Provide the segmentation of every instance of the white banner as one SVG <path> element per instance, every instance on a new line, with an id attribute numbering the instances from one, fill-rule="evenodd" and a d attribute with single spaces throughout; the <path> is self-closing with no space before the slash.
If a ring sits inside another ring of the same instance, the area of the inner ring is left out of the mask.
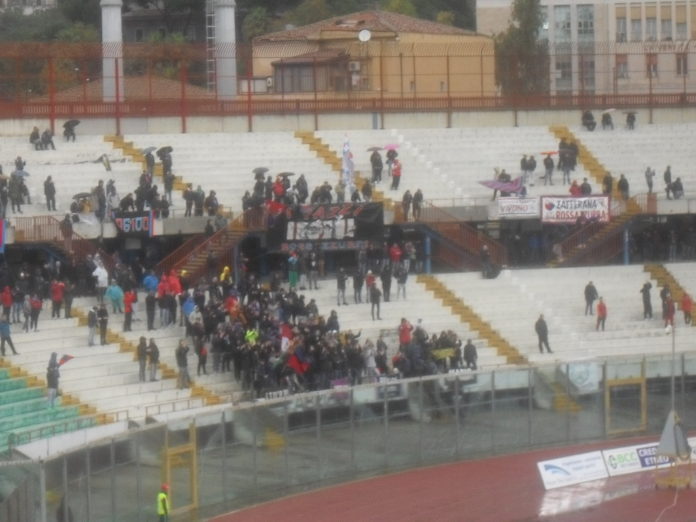
<path id="1" fill-rule="evenodd" d="M 655 469 L 668 466 L 670 461 L 668 457 L 656 455 L 658 443 L 647 443 L 645 444 L 604 450 L 603 454 L 607 469 L 610 476 L 614 476 Z"/>
<path id="2" fill-rule="evenodd" d="M 583 197 L 561 196 L 543 196 L 541 199 L 541 220 L 545 223 L 566 223 L 575 224 L 581 217 L 587 221 L 610 222 L 610 200 L 609 196 L 591 196 Z"/>
<path id="3" fill-rule="evenodd" d="M 593 480 L 608 478 L 608 473 L 600 450 L 591 452 L 538 462 L 537 465 L 546 490 L 580 483 Z"/>
<path id="4" fill-rule="evenodd" d="M 536 217 L 539 217 L 540 201 L 538 197 L 532 198 L 504 197 L 506 198 L 498 198 L 498 213 L 500 218 Z"/>

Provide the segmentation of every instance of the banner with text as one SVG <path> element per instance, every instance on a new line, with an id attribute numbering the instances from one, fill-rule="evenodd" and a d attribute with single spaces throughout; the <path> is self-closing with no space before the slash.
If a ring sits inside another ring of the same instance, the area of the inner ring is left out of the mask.
<path id="1" fill-rule="evenodd" d="M 609 196 L 589 196 L 585 197 L 559 196 L 543 196 L 541 199 L 541 219 L 543 223 L 574 224 L 580 220 L 588 222 L 610 222 L 610 200 Z"/>
<path id="2" fill-rule="evenodd" d="M 288 211 L 285 241 L 334 241 L 357 240 L 377 240 L 383 237 L 383 207 L 381 203 L 367 203 L 361 204 L 347 203 L 334 205 L 305 205 Z"/>
<path id="3" fill-rule="evenodd" d="M 538 469 L 546 490 L 599 479 L 608 478 L 608 473 L 600 450 L 586 453 L 580 454 L 543 461 L 537 463 Z"/>
<path id="4" fill-rule="evenodd" d="M 114 222 L 120 234 L 131 235 L 147 235 L 152 236 L 153 220 L 152 212 L 148 211 L 140 212 L 126 212 L 114 211 L 113 216 Z"/>
<path id="5" fill-rule="evenodd" d="M 500 218 L 522 218 L 526 217 L 535 218 L 539 218 L 540 208 L 540 202 L 539 198 L 531 198 L 506 197 L 497 199 L 498 205 L 498 214 Z"/>

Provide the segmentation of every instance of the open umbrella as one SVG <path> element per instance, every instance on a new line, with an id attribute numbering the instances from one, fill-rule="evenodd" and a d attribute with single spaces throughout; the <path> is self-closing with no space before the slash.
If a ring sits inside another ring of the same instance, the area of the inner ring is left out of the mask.
<path id="1" fill-rule="evenodd" d="M 80 192 L 82 193 L 78 193 L 73 196 L 72 199 L 77 200 L 89 198 L 91 197 L 91 193 L 87 192 Z"/>
<path id="2" fill-rule="evenodd" d="M 614 108 L 610 108 L 605 110 L 600 114 L 604 115 L 605 114 L 609 114 L 616 111 L 616 109 Z"/>
<path id="3" fill-rule="evenodd" d="M 257 175 L 262 175 L 269 171 L 269 169 L 265 167 L 256 167 L 258 168 L 254 168 L 252 172 Z"/>
<path id="4" fill-rule="evenodd" d="M 558 154 L 558 151 L 554 150 L 550 151 L 546 151 L 539 153 L 542 155 L 554 155 Z"/>
<path id="5" fill-rule="evenodd" d="M 157 155 L 159 156 L 170 153 L 173 151 L 173 147 L 169 146 L 164 146 L 157 150 Z"/>
<path id="6" fill-rule="evenodd" d="M 633 115 L 637 114 L 637 112 L 633 110 L 629 111 L 623 111 L 623 113 L 628 115 L 631 114 L 635 114 Z"/>
<path id="7" fill-rule="evenodd" d="M 80 120 L 72 119 L 74 120 L 69 120 L 64 123 L 63 126 L 65 128 L 73 128 L 80 124 Z"/>
<path id="8" fill-rule="evenodd" d="M 384 148 L 386 150 L 395 150 L 399 148 L 399 145 L 397 144 L 387 144 L 389 145 L 385 145 Z"/>
<path id="9" fill-rule="evenodd" d="M 142 154 L 146 155 L 151 153 L 157 149 L 157 147 L 153 146 L 152 146 L 142 149 Z"/>
<path id="10" fill-rule="evenodd" d="M 296 174 L 292 172 L 282 172 L 278 174 L 278 176 L 285 177 L 293 176 Z"/>
<path id="11" fill-rule="evenodd" d="M 375 146 L 367 148 L 367 151 L 372 152 L 376 151 L 380 151 L 383 150 L 382 147 Z"/>
<path id="12" fill-rule="evenodd" d="M 11 174 L 21 177 L 27 177 L 31 175 L 26 171 L 22 170 L 16 170 Z"/>

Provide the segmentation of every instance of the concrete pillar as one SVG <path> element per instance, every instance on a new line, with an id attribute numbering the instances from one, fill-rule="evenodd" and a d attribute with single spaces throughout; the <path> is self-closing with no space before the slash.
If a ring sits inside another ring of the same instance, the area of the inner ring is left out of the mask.
<path id="1" fill-rule="evenodd" d="M 123 62 L 122 10 L 122 0 L 101 0 L 100 4 L 102 16 L 102 50 L 103 68 L 102 72 L 103 84 L 103 99 L 106 103 L 124 99 Z M 118 86 L 116 79 L 118 77 Z"/>
<path id="2" fill-rule="evenodd" d="M 229 99 L 237 96 L 236 46 L 235 6 L 235 0 L 217 0 L 215 4 L 215 49 L 216 71 L 216 83 L 218 99 Z"/>

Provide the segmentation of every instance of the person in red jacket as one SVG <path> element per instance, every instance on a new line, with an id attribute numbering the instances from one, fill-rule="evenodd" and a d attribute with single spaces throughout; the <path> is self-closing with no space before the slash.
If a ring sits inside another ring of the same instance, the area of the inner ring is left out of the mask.
<path id="1" fill-rule="evenodd" d="M 401 260 L 402 255 L 402 251 L 398 244 L 399 243 L 394 243 L 389 250 L 389 256 L 392 266 L 394 270 L 399 264 Z"/>
<path id="2" fill-rule="evenodd" d="M 398 190 L 399 185 L 402 172 L 402 167 L 401 163 L 398 159 L 394 159 L 392 165 L 391 169 L 392 181 L 391 190 Z"/>
<path id="3" fill-rule="evenodd" d="M 674 300 L 672 299 L 671 295 L 668 294 L 665 301 L 664 311 L 665 323 L 665 327 L 668 325 L 674 326 L 675 304 Z"/>
<path id="4" fill-rule="evenodd" d="M 569 190 L 571 196 L 577 197 L 581 195 L 582 195 L 582 191 L 576 180 L 573 180 L 571 186 Z"/>
<path id="5" fill-rule="evenodd" d="M 596 330 L 599 330 L 600 324 L 603 332 L 605 328 L 605 323 L 607 316 L 608 310 L 605 302 L 604 302 L 602 297 L 600 297 L 597 306 L 597 315 Z"/>
<path id="6" fill-rule="evenodd" d="M 60 318 L 60 312 L 63 302 L 64 298 L 64 294 L 65 284 L 61 281 L 54 279 L 51 285 L 52 314 L 51 318 Z"/>
<path id="7" fill-rule="evenodd" d="M 125 313 L 123 330 L 124 332 L 131 331 L 132 318 L 133 312 L 133 305 L 137 299 L 136 293 L 131 289 L 124 294 L 124 309 Z"/>
<path id="8" fill-rule="evenodd" d="M 402 318 L 398 329 L 400 349 L 403 352 L 408 346 L 411 343 L 412 337 L 413 326 L 408 322 L 406 318 Z"/>
<path id="9" fill-rule="evenodd" d="M 376 281 L 376 277 L 371 270 L 368 270 L 368 271 L 365 278 L 365 283 L 367 291 L 369 292 L 370 288 L 375 285 Z"/>
<path id="10" fill-rule="evenodd" d="M 13 302 L 13 298 L 11 290 L 9 286 L 5 286 L 0 296 L 0 301 L 3 307 L 3 314 L 9 322 L 10 317 L 10 313 L 12 306 Z"/>
<path id="11" fill-rule="evenodd" d="M 681 306 L 684 316 L 684 321 L 687 325 L 691 324 L 692 320 L 692 308 L 693 302 L 690 296 L 684 291 L 681 302 Z"/>

